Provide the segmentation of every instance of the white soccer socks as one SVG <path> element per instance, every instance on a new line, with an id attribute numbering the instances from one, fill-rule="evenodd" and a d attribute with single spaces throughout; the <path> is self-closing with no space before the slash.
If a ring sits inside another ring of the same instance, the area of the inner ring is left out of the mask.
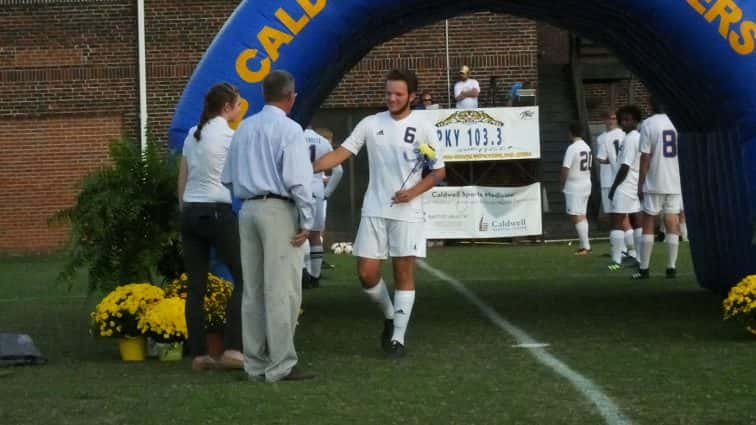
<path id="1" fill-rule="evenodd" d="M 681 231 L 680 235 L 684 241 L 689 241 L 687 225 L 687 222 L 681 222 L 680 225 L 680 231 Z"/>
<path id="2" fill-rule="evenodd" d="M 621 259 L 623 246 L 625 243 L 625 232 L 621 230 L 612 230 L 610 233 L 610 239 L 611 253 L 612 261 L 617 264 L 621 264 L 622 258 Z"/>
<path id="3" fill-rule="evenodd" d="M 642 270 L 646 270 L 649 268 L 650 260 L 653 249 L 654 242 L 655 236 L 651 235 L 644 234 L 642 238 L 642 242 L 640 268 Z"/>
<path id="4" fill-rule="evenodd" d="M 322 265 L 324 254 L 323 245 L 312 245 L 310 249 L 309 261 L 310 265 L 309 270 L 310 275 L 316 278 L 319 278 L 321 273 Z"/>
<path id="5" fill-rule="evenodd" d="M 665 241 L 667 245 L 667 258 L 668 262 L 667 264 L 667 268 L 672 269 L 676 269 L 676 263 L 678 255 L 679 245 L 679 235 L 667 233 L 666 236 Z"/>
<path id="6" fill-rule="evenodd" d="M 395 290 L 394 297 L 394 303 L 395 307 L 394 312 L 394 328 L 392 340 L 404 345 L 405 332 L 409 322 L 415 298 L 415 290 Z"/>
<path id="7" fill-rule="evenodd" d="M 637 253 L 635 248 L 634 237 L 634 231 L 631 229 L 624 231 L 624 240 L 625 246 L 630 257 L 637 257 Z"/>
<path id="8" fill-rule="evenodd" d="M 642 249 L 643 237 L 642 228 L 635 228 L 633 231 L 633 236 L 636 253 L 636 258 L 639 263 L 642 256 Z"/>
<path id="9" fill-rule="evenodd" d="M 589 240 L 589 230 L 588 221 L 587 219 L 574 224 L 579 237 L 582 250 L 583 249 L 590 250 L 591 248 Z"/>
<path id="10" fill-rule="evenodd" d="M 375 303 L 376 303 L 383 313 L 385 318 L 390 320 L 394 320 L 394 306 L 392 303 L 387 287 L 383 279 L 381 279 L 374 287 L 367 289 L 363 288 L 363 292 Z"/>

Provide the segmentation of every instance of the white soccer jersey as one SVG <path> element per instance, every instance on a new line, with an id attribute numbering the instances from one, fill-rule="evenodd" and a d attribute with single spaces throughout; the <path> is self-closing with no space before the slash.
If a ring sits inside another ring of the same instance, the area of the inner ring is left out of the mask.
<path id="1" fill-rule="evenodd" d="M 617 190 L 633 198 L 637 197 L 637 190 L 639 174 L 640 154 L 640 133 L 636 130 L 631 130 L 626 136 L 621 146 L 620 155 L 617 161 L 620 167 L 623 163 L 629 167 L 628 174 L 622 183 L 618 186 Z"/>
<path id="2" fill-rule="evenodd" d="M 620 127 L 612 130 L 605 132 L 598 136 L 597 141 L 597 158 L 603 161 L 608 159 L 609 164 L 600 164 L 600 183 L 602 188 L 611 188 L 616 174 L 619 169 L 618 158 L 625 136 L 625 132 Z"/>
<path id="3" fill-rule="evenodd" d="M 567 148 L 562 165 L 564 167 L 569 168 L 569 172 L 565 184 L 563 192 L 566 194 L 577 195 L 589 195 L 591 191 L 591 165 L 592 157 L 590 148 L 585 141 L 581 139 L 577 139 Z"/>
<path id="4" fill-rule="evenodd" d="M 402 188 L 402 184 L 406 178 L 405 190 L 415 186 L 422 178 L 422 165 L 418 165 L 418 155 L 415 151 L 421 143 L 427 143 L 436 150 L 437 159 L 432 169 L 444 168 L 444 164 L 438 147 L 439 143 L 437 134 L 430 122 L 413 112 L 403 119 L 397 121 L 386 111 L 369 116 L 363 119 L 341 146 L 357 155 L 363 146 L 368 145 L 369 183 L 363 200 L 362 217 L 379 217 L 412 222 L 423 222 L 422 198 L 418 196 L 408 203 L 392 204 L 393 195 Z"/>
<path id="5" fill-rule="evenodd" d="M 306 129 L 304 132 L 305 140 L 307 141 L 310 160 L 313 162 L 328 153 L 332 151 L 332 147 L 329 141 L 311 129 Z M 313 179 L 311 185 L 314 197 L 321 200 L 324 198 L 324 172 L 318 172 L 313 174 Z"/>
<path id="6" fill-rule="evenodd" d="M 655 114 L 644 121 L 640 128 L 640 149 L 642 153 L 646 153 L 651 155 L 650 165 L 643 189 L 644 193 L 677 194 L 681 193 L 678 157 L 678 134 L 673 124 L 666 114 Z"/>

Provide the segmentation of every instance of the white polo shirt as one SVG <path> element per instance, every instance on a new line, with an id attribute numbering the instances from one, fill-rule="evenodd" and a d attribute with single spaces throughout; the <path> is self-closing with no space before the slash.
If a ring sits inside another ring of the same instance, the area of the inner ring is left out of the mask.
<path id="1" fill-rule="evenodd" d="M 437 133 L 431 124 L 413 111 L 406 117 L 398 121 L 392 118 L 389 112 L 385 111 L 365 118 L 358 124 L 352 133 L 341 146 L 357 155 L 364 145 L 368 145 L 369 183 L 363 200 L 362 217 L 379 217 L 410 222 L 423 222 L 422 197 L 418 196 L 409 202 L 392 205 L 392 197 L 402 187 L 402 183 L 407 179 L 404 189 L 410 189 L 422 180 L 422 165 L 418 166 L 418 155 L 415 151 L 421 143 L 426 143 L 436 150 L 437 159 L 432 168 L 439 169 L 445 167 L 438 148 L 439 144 Z"/>
<path id="2" fill-rule="evenodd" d="M 211 202 L 231 203 L 231 195 L 229 189 L 221 183 L 221 175 L 228 153 L 230 145 L 234 132 L 229 126 L 226 120 L 218 116 L 208 121 L 202 128 L 200 140 L 194 138 L 197 126 L 192 127 L 184 141 L 182 154 L 187 163 L 187 177 L 185 190 L 182 196 L 183 202 L 213 203 Z"/>
<path id="3" fill-rule="evenodd" d="M 480 90 L 479 84 L 477 80 L 469 78 L 464 81 L 459 81 L 455 83 L 454 90 L 454 94 L 455 98 L 460 95 L 463 91 L 468 90 L 474 88 Z M 478 108 L 478 97 L 467 97 L 459 101 L 456 102 L 456 108 L 461 109 Z"/>

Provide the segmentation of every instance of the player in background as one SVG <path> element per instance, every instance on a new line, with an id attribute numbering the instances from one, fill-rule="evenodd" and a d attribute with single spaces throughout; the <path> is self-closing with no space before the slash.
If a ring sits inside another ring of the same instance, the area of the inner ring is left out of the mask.
<path id="1" fill-rule="evenodd" d="M 424 215 L 421 195 L 442 181 L 445 176 L 445 168 L 437 147 L 440 143 L 433 125 L 409 108 L 417 93 L 417 79 L 413 71 L 393 70 L 387 74 L 385 84 L 385 99 L 388 110 L 364 118 L 340 147 L 313 163 L 315 172 L 330 169 L 357 154 L 364 146 L 368 149 L 369 183 L 364 197 L 361 220 L 352 252 L 358 259 L 358 273 L 364 293 L 380 307 L 385 319 L 380 341 L 388 358 L 399 358 L 405 354 L 405 335 L 415 300 L 415 285 L 414 272 L 416 257 L 425 257 L 426 245 L 423 228 Z M 425 145 L 434 148 L 438 156 L 433 166 L 433 171 L 425 177 L 421 176 L 418 150 Z M 381 263 L 391 257 L 395 288 L 393 303 L 381 274 Z"/>
<path id="2" fill-rule="evenodd" d="M 575 227 L 580 241 L 580 249 L 576 250 L 575 255 L 589 255 L 591 251 L 589 239 L 589 227 L 586 212 L 591 190 L 591 172 L 592 158 L 591 149 L 582 138 L 582 128 L 580 123 L 572 123 L 569 128 L 571 143 L 566 151 L 562 165 L 560 179 L 562 191 L 565 195 L 566 211 Z"/>
<path id="3" fill-rule="evenodd" d="M 612 203 L 612 223 L 613 229 L 610 234 L 610 240 L 612 261 L 609 266 L 609 270 L 614 271 L 621 269 L 622 249 L 626 244 L 627 234 L 625 226 L 628 219 L 632 229 L 629 235 L 637 241 L 631 245 L 641 247 L 642 231 L 641 207 L 638 195 L 638 178 L 640 163 L 640 133 L 636 130 L 641 118 L 641 110 L 635 106 L 625 106 L 617 111 L 616 115 L 626 136 L 621 145 L 618 161 L 619 169 L 609 191 L 608 196 Z"/>
<path id="4" fill-rule="evenodd" d="M 304 289 L 316 288 L 320 286 L 319 282 L 324 254 L 322 233 L 325 229 L 326 219 L 327 198 L 331 195 L 340 182 L 343 172 L 342 167 L 339 165 L 334 167 L 332 175 L 328 180 L 329 184 L 325 185 L 325 172 L 314 172 L 311 185 L 315 201 L 314 216 L 314 223 L 309 236 L 309 255 L 307 248 L 305 252 L 305 268 L 302 285 Z M 304 133 L 307 142 L 311 163 L 315 161 L 333 150 L 330 141 L 308 126 Z"/>
<path id="5" fill-rule="evenodd" d="M 666 230 L 667 259 L 666 278 L 676 278 L 676 264 L 679 246 L 679 215 L 682 203 L 678 156 L 678 133 L 670 119 L 663 111 L 663 107 L 656 98 L 651 97 L 651 105 L 653 114 L 640 125 L 640 146 L 641 152 L 638 193 L 642 202 L 643 216 L 643 238 L 639 273 L 633 275 L 633 279 L 648 279 L 650 262 L 654 241 L 654 227 L 657 215 L 663 214 Z"/>
<path id="6" fill-rule="evenodd" d="M 607 130 L 597 137 L 597 152 L 596 159 L 599 164 L 599 173 L 601 188 L 601 202 L 604 213 L 611 216 L 612 212 L 612 201 L 608 198 L 609 191 L 613 183 L 619 169 L 618 157 L 626 134 L 622 128 L 618 127 L 618 118 L 615 112 L 606 112 L 604 115 L 604 120 Z M 633 237 L 633 232 L 628 219 L 624 218 L 623 229 L 625 233 L 621 252 L 627 251 L 628 256 L 635 257 Z M 610 218 L 612 225 L 614 219 Z"/>

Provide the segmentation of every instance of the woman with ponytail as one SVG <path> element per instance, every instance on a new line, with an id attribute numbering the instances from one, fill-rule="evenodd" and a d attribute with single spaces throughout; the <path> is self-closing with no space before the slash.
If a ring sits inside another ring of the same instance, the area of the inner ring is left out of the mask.
<path id="1" fill-rule="evenodd" d="M 243 368 L 241 332 L 241 293 L 243 288 L 238 227 L 237 219 L 231 208 L 231 192 L 221 183 L 220 178 L 233 134 L 229 123 L 239 119 L 241 112 L 239 90 L 229 84 L 223 83 L 212 87 L 206 95 L 202 114 L 198 125 L 190 129 L 184 143 L 178 181 L 178 195 L 181 212 L 181 227 L 184 263 L 188 277 L 188 287 L 185 313 L 188 330 L 188 342 L 194 370 L 204 370 L 218 367 L 233 368 Z M 227 308 L 227 321 L 224 331 L 225 352 L 218 360 L 207 355 L 203 304 L 212 247 L 216 249 L 219 259 L 228 266 L 234 279 L 234 289 Z"/>

